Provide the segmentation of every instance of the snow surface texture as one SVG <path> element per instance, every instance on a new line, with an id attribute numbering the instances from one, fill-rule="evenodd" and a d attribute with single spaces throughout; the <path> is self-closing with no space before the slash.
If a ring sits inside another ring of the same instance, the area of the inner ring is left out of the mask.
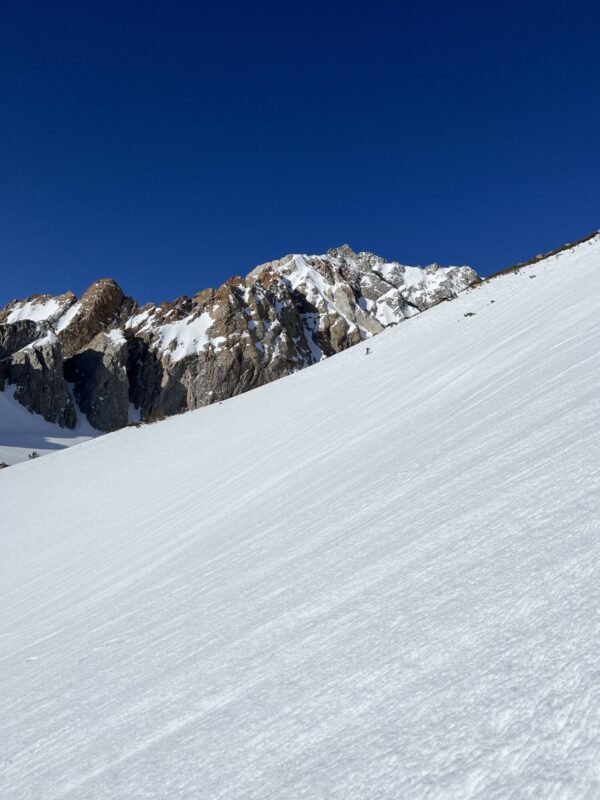
<path id="1" fill-rule="evenodd" d="M 139 429 L 130 428 L 0 473 L 2 513 L 0 627 L 0 778 L 2 800 L 68 800 L 362 798 L 600 798 L 600 385 L 599 353 L 600 242 L 596 239 L 544 262 L 489 282 L 370 340 L 371 355 L 359 345 L 314 367 L 231 400 Z"/>
<path id="2" fill-rule="evenodd" d="M 4 392 L 0 392 L 0 463 L 13 464 L 26 460 L 33 451 L 41 455 L 47 454 L 66 447 L 82 443 L 100 434 L 94 429 L 84 419 L 73 431 L 48 422 L 39 415 L 31 413 L 13 398 L 15 387 L 9 386 Z M 0 531 L 4 526 L 0 522 Z M 2 496 L 2 489 L 0 489 L 0 499 Z"/>

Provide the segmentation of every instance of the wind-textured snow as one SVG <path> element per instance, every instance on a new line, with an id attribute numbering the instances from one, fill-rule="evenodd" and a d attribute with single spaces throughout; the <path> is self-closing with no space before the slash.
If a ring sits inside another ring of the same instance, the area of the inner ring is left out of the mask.
<path id="1" fill-rule="evenodd" d="M 361 345 L 262 389 L 148 427 L 130 428 L 1 473 L 0 722 L 0 779 L 2 800 L 253 799 L 580 798 L 600 798 L 600 324 L 600 241 L 596 238 L 556 257 L 484 284 L 370 340 L 370 356 Z"/>

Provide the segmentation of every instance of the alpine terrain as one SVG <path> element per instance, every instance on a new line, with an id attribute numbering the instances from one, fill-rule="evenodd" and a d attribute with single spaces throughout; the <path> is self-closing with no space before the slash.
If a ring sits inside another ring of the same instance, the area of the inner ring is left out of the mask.
<path id="1" fill-rule="evenodd" d="M 373 260 L 372 273 L 353 273 L 354 255 L 331 254 L 331 268 L 292 258 L 170 309 L 117 304 L 113 325 L 77 322 L 80 309 L 104 296 L 103 286 L 77 301 L 71 297 L 17 304 L 4 312 L 22 346 L 7 358 L 11 409 L 40 351 L 48 368 L 43 381 L 61 380 L 51 361 L 65 362 L 64 431 L 78 423 L 75 401 L 97 427 L 94 387 L 104 369 L 125 385 L 111 396 L 122 423 L 128 402 L 145 412 L 159 402 L 169 414 L 197 403 L 206 407 L 150 425 L 126 428 L 0 472 L 0 794 L 3 800 L 234 800 L 470 798 L 600 798 L 600 235 L 457 293 L 474 280 L 468 273 L 404 273 Z M 240 365 L 225 401 L 206 405 L 232 363 Z M 458 296 L 383 332 L 366 344 L 347 346 L 447 296 Z M 290 375 L 245 394 L 238 393 L 276 374 L 277 357 Z M 294 368 L 337 354 L 303 371 Z"/>
<path id="2" fill-rule="evenodd" d="M 93 284 L 79 300 L 71 291 L 59 296 L 39 295 L 11 302 L 0 311 L 0 391 L 8 390 L 7 398 L 0 395 L 0 407 L 10 408 L 11 446 L 0 439 L 0 459 L 8 463 L 25 459 L 30 443 L 41 453 L 102 432 L 116 430 L 136 421 L 159 418 L 217 402 L 294 372 L 353 345 L 476 284 L 478 275 L 468 267 L 408 267 L 368 253 L 355 253 L 346 245 L 319 256 L 292 255 L 254 268 L 246 278 L 233 277 L 217 290 L 210 289 L 157 306 L 148 304 L 140 308 L 112 279 L 102 279 Z M 20 414 L 13 401 L 42 419 Z"/>

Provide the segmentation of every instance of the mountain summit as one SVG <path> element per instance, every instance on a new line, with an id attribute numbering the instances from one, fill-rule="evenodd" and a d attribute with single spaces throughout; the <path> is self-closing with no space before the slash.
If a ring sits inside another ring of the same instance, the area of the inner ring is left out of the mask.
<path id="1" fill-rule="evenodd" d="M 178 413 L 220 401 L 296 371 L 358 343 L 399 322 L 456 295 L 479 280 L 470 267 L 408 267 L 366 252 L 356 253 L 346 244 L 321 256 L 291 255 L 256 267 L 245 278 L 233 277 L 216 290 L 210 289 L 169 302 L 140 306 L 111 279 L 98 280 L 78 300 L 72 292 L 57 296 L 39 295 L 11 302 L 0 311 L 0 388 L 12 386 L 16 400 L 48 421 L 73 430 L 83 414 L 97 431 L 111 431 L 137 420 Z"/>

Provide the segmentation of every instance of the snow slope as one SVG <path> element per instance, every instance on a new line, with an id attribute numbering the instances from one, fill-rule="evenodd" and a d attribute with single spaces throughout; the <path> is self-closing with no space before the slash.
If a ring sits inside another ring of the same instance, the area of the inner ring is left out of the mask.
<path id="1" fill-rule="evenodd" d="M 99 434 L 84 419 L 73 431 L 48 422 L 39 415 L 31 413 L 14 398 L 14 387 L 9 386 L 0 395 L 0 463 L 13 464 L 26 460 L 31 452 L 35 451 L 42 455 L 70 446 L 84 442 Z"/>
<path id="2" fill-rule="evenodd" d="M 599 350 L 600 242 L 597 238 L 547 261 L 491 281 L 377 336 L 367 357 L 361 345 L 262 389 L 151 426 L 127 429 L 0 473 L 2 519 L 0 623 L 0 780 L 2 800 L 94 800 L 283 798 L 600 798 L 600 388 Z"/>

